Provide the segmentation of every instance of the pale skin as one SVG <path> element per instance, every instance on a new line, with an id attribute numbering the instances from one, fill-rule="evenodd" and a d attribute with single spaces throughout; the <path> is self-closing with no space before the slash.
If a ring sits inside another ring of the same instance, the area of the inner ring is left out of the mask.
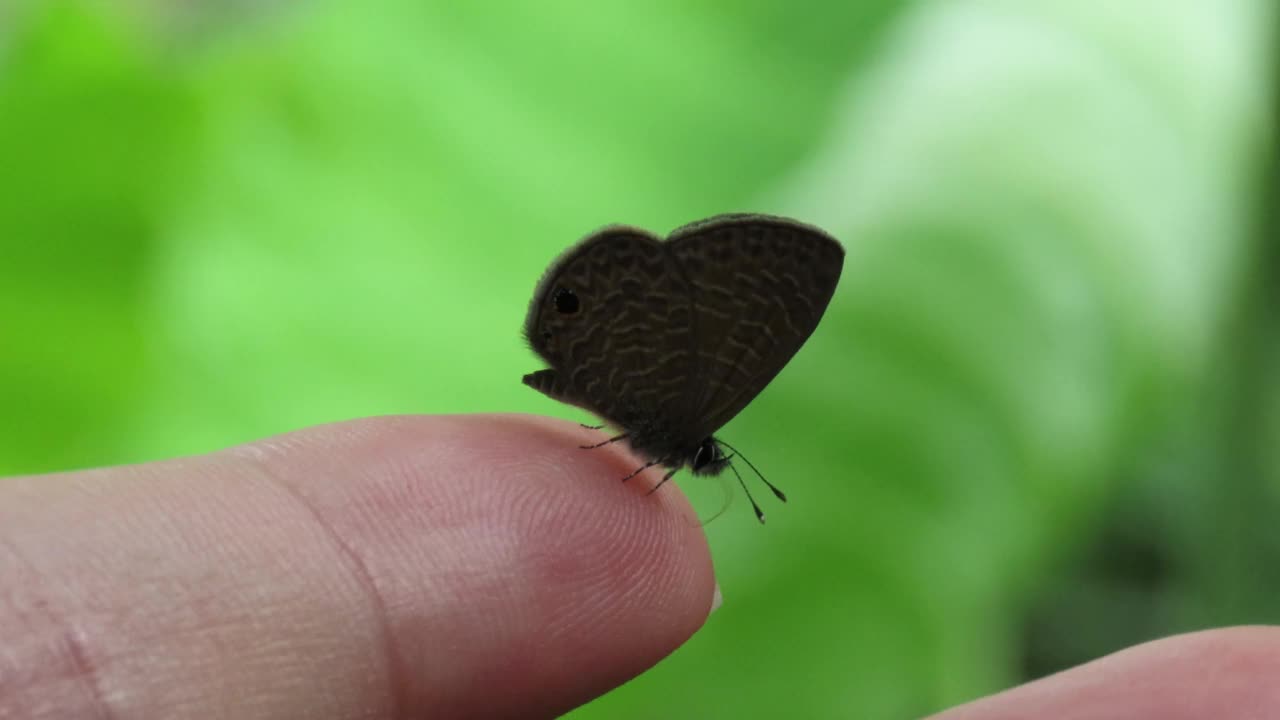
<path id="1" fill-rule="evenodd" d="M 206 455 L 134 466 L 0 480 L 0 718 L 288 718 L 553 717 L 608 691 L 651 666 L 684 642 L 706 621 L 716 586 L 706 539 L 674 484 L 646 499 L 642 489 L 604 480 L 626 476 L 636 462 L 620 446 L 577 452 L 586 431 L 569 422 L 524 416 L 420 416 L 361 420 L 313 428 Z M 1280 628 L 1252 627 L 1210 631 L 1153 642 L 938 715 L 946 719 L 1280 717 Z"/>

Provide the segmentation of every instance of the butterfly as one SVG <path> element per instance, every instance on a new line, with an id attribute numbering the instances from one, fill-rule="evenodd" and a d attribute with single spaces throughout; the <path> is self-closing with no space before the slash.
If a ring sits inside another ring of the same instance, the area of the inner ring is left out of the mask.
<path id="1" fill-rule="evenodd" d="M 844 249 L 838 241 L 820 229 L 788 218 L 757 214 L 726 214 L 685 225 L 663 239 L 640 228 L 611 225 L 588 235 L 554 261 L 537 284 L 522 330 L 529 347 L 550 367 L 523 376 L 523 383 L 554 399 L 585 409 L 621 433 L 588 449 L 624 440 L 645 463 L 623 481 L 657 464 L 669 469 L 652 493 L 684 467 L 696 475 L 716 475 L 731 467 L 761 523 L 765 517 L 731 460 L 740 456 L 782 502 L 787 497 L 731 446 L 713 435 L 752 401 L 784 367 L 815 330 L 834 293 L 843 267 Z"/>

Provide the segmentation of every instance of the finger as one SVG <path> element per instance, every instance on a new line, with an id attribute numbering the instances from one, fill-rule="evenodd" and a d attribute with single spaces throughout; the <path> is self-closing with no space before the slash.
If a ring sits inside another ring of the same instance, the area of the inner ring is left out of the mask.
<path id="1" fill-rule="evenodd" d="M 936 715 L 933 720 L 1008 720 L 1048 716 L 1065 720 L 1123 720 L 1145 718 L 1200 720 L 1210 718 L 1280 717 L 1280 627 L 1254 626 L 1205 631 L 1158 640 L 1130 648 L 1084 665 Z"/>
<path id="2" fill-rule="evenodd" d="M 618 483 L 635 461 L 618 448 L 578 451 L 585 433 L 571 423 L 521 416 L 373 418 L 306 430 L 210 455 L 138 466 L 0 481 L 0 717 L 347 718 L 550 716 L 573 707 L 639 673 L 678 646 L 702 624 L 711 606 L 714 584 L 706 542 L 678 491 L 642 498 L 643 489 Z"/>

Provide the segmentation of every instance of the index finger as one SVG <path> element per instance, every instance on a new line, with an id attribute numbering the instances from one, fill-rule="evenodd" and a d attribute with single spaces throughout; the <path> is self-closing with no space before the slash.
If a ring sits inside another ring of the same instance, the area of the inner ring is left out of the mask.
<path id="1" fill-rule="evenodd" d="M 633 469 L 632 459 L 619 449 L 577 450 L 590 435 L 569 423 L 527 416 L 412 417 L 374 418 L 313 428 L 204 456 L 129 467 L 12 479 L 0 484 L 0 631 L 8 645 L 0 669 L 20 668 L 30 682 L 0 683 L 0 710 L 63 707 L 73 716 L 256 717 L 538 716 L 559 713 L 631 678 L 670 652 L 701 626 L 711 606 L 714 584 L 707 545 L 678 492 L 644 493 L 617 481 Z"/>

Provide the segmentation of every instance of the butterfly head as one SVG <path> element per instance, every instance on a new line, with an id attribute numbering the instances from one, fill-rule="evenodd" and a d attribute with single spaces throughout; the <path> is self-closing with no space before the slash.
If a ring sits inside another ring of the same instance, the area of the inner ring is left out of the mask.
<path id="1" fill-rule="evenodd" d="M 697 475 L 715 475 L 721 473 L 726 466 L 732 470 L 748 499 L 759 521 L 764 523 L 764 514 L 737 470 L 731 463 L 732 458 L 740 457 L 780 501 L 786 502 L 785 494 L 765 478 L 746 457 L 737 452 L 733 447 L 719 441 L 712 436 L 703 441 L 697 450 L 691 463 L 691 471 Z M 725 455 L 722 446 L 730 451 L 731 455 Z"/>
<path id="2" fill-rule="evenodd" d="M 690 464 L 690 471 L 696 475 L 708 475 L 712 476 L 720 474 L 730 462 L 730 456 L 725 455 L 719 442 L 715 438 L 707 437 L 698 447 Z"/>

